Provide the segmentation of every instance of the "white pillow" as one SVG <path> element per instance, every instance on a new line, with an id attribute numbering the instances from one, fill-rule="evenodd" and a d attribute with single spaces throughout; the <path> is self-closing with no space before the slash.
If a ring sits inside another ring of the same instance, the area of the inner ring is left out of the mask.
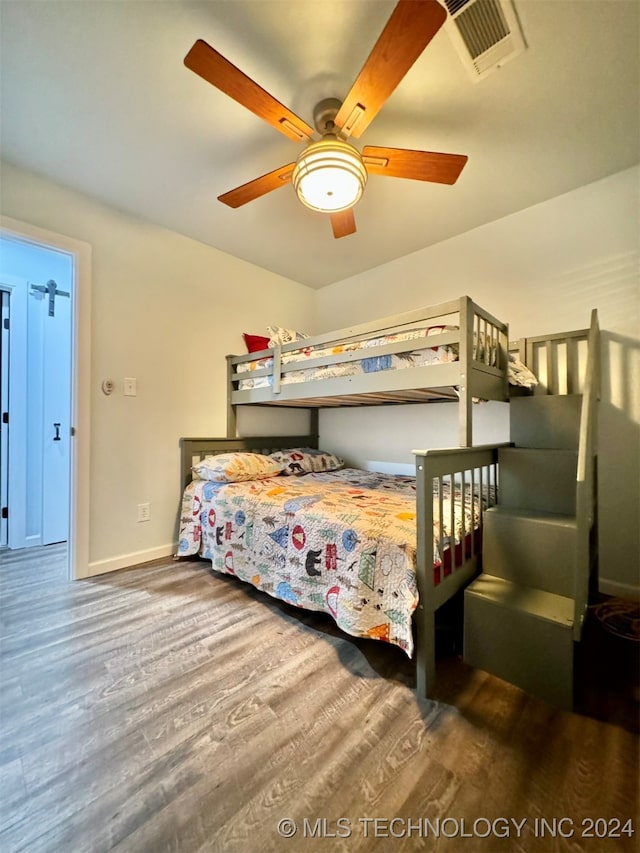
<path id="1" fill-rule="evenodd" d="M 284 470 L 284 465 L 267 456 L 256 453 L 244 452 L 230 452 L 226 453 L 208 456 L 192 468 L 194 475 L 200 479 L 215 482 L 238 482 L 251 480 L 264 479 L 276 476 Z"/>
<path id="2" fill-rule="evenodd" d="M 269 343 L 269 347 L 273 347 L 277 345 L 281 345 L 299 340 L 305 339 L 310 336 L 298 331 L 275 326 L 275 327 L 268 326 L 267 328 L 270 338 Z"/>
<path id="3" fill-rule="evenodd" d="M 509 352 L 509 363 L 508 367 L 509 379 L 509 383 L 513 385 L 518 385 L 530 389 L 539 384 L 536 377 L 529 368 L 525 365 L 513 354 Z"/>

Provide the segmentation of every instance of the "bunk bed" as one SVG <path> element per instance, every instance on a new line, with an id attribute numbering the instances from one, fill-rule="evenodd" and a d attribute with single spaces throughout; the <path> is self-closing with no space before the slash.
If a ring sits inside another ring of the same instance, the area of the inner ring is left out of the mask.
<path id="1" fill-rule="evenodd" d="M 594 393 L 590 388 L 577 347 L 588 338 L 585 330 L 527 339 L 508 345 L 507 327 L 466 297 L 452 302 L 249 354 L 228 357 L 228 397 L 227 438 L 181 438 L 181 479 L 183 494 L 179 556 L 194 553 L 210 558 L 216 570 L 236 575 L 297 606 L 304 606 L 288 576 L 279 590 L 277 581 L 261 584 L 260 572 L 250 572 L 251 557 L 239 574 L 235 569 L 234 522 L 246 522 L 242 491 L 247 489 L 252 501 L 264 492 L 271 501 L 266 517 L 273 539 L 283 551 L 304 550 L 314 552 L 307 575 L 313 582 L 315 598 L 310 609 L 323 610 L 336 618 L 342 587 L 337 581 L 339 560 L 334 549 L 310 546 L 299 529 L 318 513 L 320 485 L 332 475 L 304 474 L 300 479 L 278 475 L 255 483 L 211 483 L 192 476 L 201 461 L 220 454 L 251 453 L 266 456 L 289 449 L 318 449 L 318 408 L 333 406 L 378 405 L 449 400 L 459 407 L 459 448 L 414 450 L 415 478 L 403 478 L 400 487 L 388 480 L 367 481 L 368 472 L 347 472 L 346 487 L 359 492 L 393 494 L 392 505 L 400 514 L 405 538 L 392 544 L 406 555 L 404 591 L 413 590 L 405 606 L 404 630 L 393 637 L 388 625 L 398 614 L 387 614 L 387 626 L 377 632 L 352 630 L 339 619 L 347 632 L 394 642 L 411 653 L 411 627 L 415 636 L 416 685 L 419 696 L 432 696 L 435 682 L 435 611 L 472 581 L 481 569 L 484 510 L 498 503 L 499 453 L 506 443 L 471 447 L 473 399 L 508 400 L 510 382 L 536 394 L 579 393 L 585 388 L 582 408 L 578 484 L 580 526 L 586 531 L 592 526 Z M 236 408 L 245 404 L 302 407 L 311 411 L 309 433 L 295 436 L 236 437 Z M 365 541 L 364 551 L 352 565 L 365 566 L 365 598 L 375 599 L 389 584 L 375 582 L 383 568 L 376 541 Z M 589 572 L 585 546 L 576 580 L 576 607 L 584 609 Z M 352 513 L 346 529 L 333 528 L 333 541 L 346 535 L 347 549 L 363 537 Z M 341 372 L 342 367 L 366 358 L 386 368 Z M 383 521 L 380 554 L 388 554 L 388 526 Z M 248 540 L 236 538 L 242 564 Z M 276 551 L 275 563 L 289 571 L 288 560 Z M 361 587 L 345 603 L 356 610 Z M 419 359 L 427 348 L 445 358 Z M 592 360 L 598 349 L 590 334 L 588 350 Z M 298 491 L 305 478 L 311 485 L 311 495 Z M 404 493 L 404 510 L 394 502 L 398 493 Z M 539 384 L 525 362 L 543 375 Z M 289 498 L 285 481 L 295 484 L 294 494 Z M 400 358 L 403 366 L 395 370 L 394 356 Z M 202 531 L 206 524 L 213 528 L 208 537 Z"/>
<path id="2" fill-rule="evenodd" d="M 473 400 L 507 400 L 510 368 L 507 325 L 466 297 L 240 356 L 228 356 L 228 397 L 227 438 L 214 439 L 182 438 L 182 472 L 183 498 L 179 555 L 198 553 L 210 557 L 216 570 L 239 575 L 271 594 L 295 604 L 329 613 L 348 633 L 395 642 L 416 658 L 418 691 L 425 696 L 432 692 L 435 673 L 435 611 L 478 574 L 483 509 L 495 503 L 497 488 L 497 447 L 472 447 L 472 410 Z M 270 481 L 208 485 L 192 477 L 192 468 L 208 456 L 246 451 L 266 455 L 289 448 L 318 448 L 318 409 L 332 406 L 367 406 L 448 401 L 459 407 L 459 447 L 451 450 L 416 450 L 416 478 L 387 478 L 350 470 L 341 474 L 309 474 L 299 478 L 278 477 L 275 487 Z M 236 438 L 236 410 L 242 405 L 305 408 L 311 413 L 309 435 L 267 438 Z M 296 553 L 302 530 L 317 524 L 323 501 L 316 496 L 327 480 L 329 489 L 341 493 L 333 501 L 345 500 L 344 491 L 360 492 L 360 504 L 374 499 L 375 529 L 354 512 L 319 527 L 331 543 L 305 542 L 304 554 Z M 260 555 L 245 561 L 246 539 L 233 523 L 238 518 L 268 519 L 272 535 L 281 540 L 270 556 L 284 566 L 280 580 L 266 572 L 264 543 L 269 544 L 269 530 L 256 538 L 262 543 L 262 572 L 249 570 L 260 563 Z M 290 560 L 312 553 L 311 559 L 324 559 L 325 572 L 306 574 L 303 567 L 292 585 Z M 337 577 L 341 542 L 352 548 L 351 575 Z M 382 614 L 375 623 L 358 624 L 357 611 L 374 608 Z M 394 522 L 384 522 L 380 501 L 395 509 Z M 308 505 L 300 492 L 305 479 L 314 503 Z M 390 564 L 394 564 L 397 580 L 390 579 Z M 377 597 L 395 594 L 395 602 Z"/>
<path id="3" fill-rule="evenodd" d="M 507 401 L 509 394 L 509 377 L 508 326 L 465 296 L 456 300 L 311 337 L 241 356 L 228 356 L 228 435 L 236 435 L 235 413 L 237 405 L 257 405 L 301 407 L 313 410 L 336 406 L 371 406 L 387 404 L 454 401 L 459 407 L 459 446 L 472 446 L 472 407 L 474 399 Z"/>

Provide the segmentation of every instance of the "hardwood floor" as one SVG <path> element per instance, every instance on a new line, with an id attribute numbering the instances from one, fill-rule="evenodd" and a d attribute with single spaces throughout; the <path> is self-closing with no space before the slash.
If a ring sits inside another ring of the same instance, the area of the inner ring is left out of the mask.
<path id="1" fill-rule="evenodd" d="M 2 606 L 2 742 L 0 748 L 0 850 L 67 853 L 110 851 L 228 853 L 438 850 L 460 853 L 638 850 L 638 736 L 629 720 L 610 697 L 595 708 L 612 722 L 560 711 L 497 679 L 465 667 L 454 654 L 439 659 L 438 701 L 418 700 L 414 694 L 412 666 L 400 651 L 376 642 L 347 639 L 325 617 L 301 613 L 231 579 L 212 575 L 205 563 L 165 561 L 80 582 L 66 581 L 64 546 L 0 554 Z M 610 834 L 633 818 L 633 837 L 582 838 L 594 818 L 604 818 L 593 830 Z M 283 838 L 276 827 L 283 818 L 296 821 L 296 836 Z M 584 703 L 603 693 L 594 681 L 583 691 Z M 601 677 L 606 669 L 583 667 Z"/>

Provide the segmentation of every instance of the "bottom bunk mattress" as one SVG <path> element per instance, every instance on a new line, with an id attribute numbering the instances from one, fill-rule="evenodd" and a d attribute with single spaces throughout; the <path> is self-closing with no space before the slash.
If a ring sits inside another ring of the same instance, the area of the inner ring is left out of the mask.
<path id="1" fill-rule="evenodd" d="M 299 607 L 329 613 L 341 629 L 354 636 L 379 639 L 400 646 L 410 657 L 413 651 L 412 616 L 418 602 L 416 570 L 416 478 L 368 472 L 348 468 L 339 471 L 230 483 L 221 483 L 195 479 L 185 490 L 182 503 L 178 556 L 198 555 L 211 560 L 214 570 L 233 575 L 276 597 Z M 461 550 L 478 524 L 481 502 L 454 488 L 452 513 L 450 484 L 443 483 L 443 495 L 434 501 L 434 569 L 436 581 L 450 570 L 452 543 Z M 452 542 L 451 517 L 455 528 Z"/>

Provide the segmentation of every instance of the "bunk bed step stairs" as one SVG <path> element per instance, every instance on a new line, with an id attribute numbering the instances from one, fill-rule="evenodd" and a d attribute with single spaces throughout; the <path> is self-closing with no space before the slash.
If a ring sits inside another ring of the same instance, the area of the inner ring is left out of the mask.
<path id="1" fill-rule="evenodd" d="M 575 515 L 576 503 L 576 485 L 577 451 L 560 449 L 534 449 L 517 447 L 501 448 L 499 452 L 500 478 L 499 503 L 504 506 L 565 515 Z"/>
<path id="2" fill-rule="evenodd" d="M 511 438 L 515 446 L 499 450 L 500 484 L 498 504 L 485 512 L 483 538 L 483 572 L 465 591 L 464 612 L 464 656 L 466 663 L 489 672 L 565 709 L 573 708 L 574 617 L 574 590 L 577 567 L 576 472 L 581 397 L 558 397 L 522 397 L 511 400 Z"/>
<path id="3" fill-rule="evenodd" d="M 510 440 L 518 447 L 563 449 L 577 451 L 582 400 L 582 395 L 542 395 L 515 397 L 510 400 Z"/>
<path id="4" fill-rule="evenodd" d="M 483 573 L 475 582 L 469 600 L 465 592 L 465 661 L 471 665 L 489 672 L 551 703 L 570 710 L 573 703 L 573 599 L 526 586 L 506 579 Z"/>
<path id="5" fill-rule="evenodd" d="M 484 540 L 483 564 L 493 576 L 532 588 L 537 588 L 551 593 L 569 597 L 573 594 L 576 560 L 577 525 L 575 517 L 527 510 L 514 509 L 498 505 L 485 512 L 483 536 Z"/>

